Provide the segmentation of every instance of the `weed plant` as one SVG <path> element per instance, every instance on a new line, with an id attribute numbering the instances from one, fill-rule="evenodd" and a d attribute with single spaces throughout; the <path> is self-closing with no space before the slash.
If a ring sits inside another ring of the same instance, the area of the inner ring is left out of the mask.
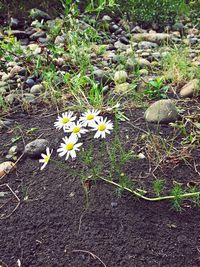
<path id="1" fill-rule="evenodd" d="M 189 57 L 189 51 L 187 47 L 175 46 L 174 48 L 170 48 L 170 49 L 167 53 L 162 59 L 161 65 L 162 65 L 163 76 L 165 80 L 169 81 L 174 85 L 184 84 L 186 82 L 190 80 L 195 77 L 196 72 L 196 68 L 191 65 L 191 61 Z"/>
<path id="2" fill-rule="evenodd" d="M 89 206 L 89 195 L 91 184 L 101 180 L 117 188 L 120 195 L 124 190 L 132 194 L 136 197 L 140 198 L 146 201 L 159 201 L 168 200 L 172 201 L 172 205 L 176 210 L 180 210 L 183 201 L 188 200 L 192 201 L 195 205 L 199 205 L 199 200 L 200 192 L 197 188 L 191 187 L 188 189 L 184 189 L 182 185 L 178 183 L 174 183 L 173 187 L 167 190 L 165 184 L 165 180 L 161 179 L 157 179 L 153 182 L 151 191 L 154 192 L 154 196 L 147 196 L 148 192 L 141 188 L 135 188 L 132 177 L 129 176 L 126 172 L 126 164 L 131 162 L 136 157 L 133 151 L 124 148 L 124 144 L 119 137 L 119 131 L 120 125 L 117 119 L 114 124 L 106 118 L 99 115 L 101 111 L 95 110 L 88 110 L 82 114 L 78 122 L 75 122 L 76 116 L 73 112 L 65 113 L 59 116 L 55 124 L 56 128 L 63 129 L 65 133 L 72 134 L 68 137 L 63 138 L 64 143 L 61 143 L 60 147 L 57 151 L 60 157 L 66 156 L 65 160 L 75 159 L 78 151 L 79 157 L 80 170 L 76 171 L 72 170 L 73 175 L 80 177 L 86 197 L 86 205 Z M 44 169 L 50 160 L 53 152 L 48 147 L 46 153 L 47 154 L 42 154 L 42 159 L 39 161 L 43 164 L 41 169 Z M 79 143 L 81 139 L 80 140 L 82 134 L 86 135 L 88 136 L 90 143 L 89 147 L 83 148 L 83 143 Z M 107 141 L 106 142 L 107 134 L 114 130 L 114 137 Z M 90 132 L 91 130 L 96 132 L 94 136 L 97 142 L 93 142 Z M 165 194 L 169 191 L 169 195 Z M 70 173 L 69 168 L 67 168 L 69 173 Z M 166 146 L 164 149 L 168 149 Z"/>
<path id="3" fill-rule="evenodd" d="M 147 85 L 144 91 L 144 95 L 146 95 L 149 99 L 153 99 L 157 98 L 160 99 L 164 99 L 168 98 L 167 93 L 169 89 L 169 86 L 165 85 L 162 78 L 157 77 L 155 80 L 151 80 Z"/>

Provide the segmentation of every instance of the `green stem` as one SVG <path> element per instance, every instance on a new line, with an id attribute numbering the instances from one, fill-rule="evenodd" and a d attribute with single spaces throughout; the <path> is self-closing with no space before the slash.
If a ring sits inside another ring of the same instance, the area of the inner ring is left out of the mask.
<path id="1" fill-rule="evenodd" d="M 110 184 L 114 185 L 131 193 L 137 196 L 138 197 L 148 201 L 159 201 L 163 200 L 174 199 L 178 197 L 173 195 L 172 195 L 160 197 L 153 197 L 155 198 L 146 197 L 136 191 L 130 189 L 126 187 L 124 187 L 117 183 L 100 176 L 98 176 L 98 178 Z M 198 196 L 200 195 L 200 192 L 195 192 L 191 193 L 187 193 L 179 195 L 178 198 L 184 198 Z"/>

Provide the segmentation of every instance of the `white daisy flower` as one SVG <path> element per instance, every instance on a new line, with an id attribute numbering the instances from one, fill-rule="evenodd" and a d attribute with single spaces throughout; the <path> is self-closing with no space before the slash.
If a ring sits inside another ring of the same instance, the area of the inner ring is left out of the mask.
<path id="1" fill-rule="evenodd" d="M 76 119 L 76 116 L 73 117 L 73 112 L 69 111 L 70 112 L 66 112 L 62 114 L 60 115 L 62 116 L 58 116 L 57 120 L 54 124 L 55 127 L 59 129 L 59 130 L 63 128 L 65 130 L 67 126 L 69 126 L 71 123 L 72 122 Z"/>
<path id="2" fill-rule="evenodd" d="M 85 113 L 81 114 L 83 115 L 81 116 L 79 121 L 83 123 L 83 126 L 92 126 L 95 122 L 100 116 L 97 115 L 101 112 L 97 110 L 94 110 L 96 109 L 90 110 L 88 109 Z"/>
<path id="3" fill-rule="evenodd" d="M 66 153 L 66 157 L 65 159 L 66 161 L 69 157 L 70 155 L 73 158 L 77 157 L 76 156 L 76 151 L 79 151 L 79 147 L 83 144 L 81 143 L 76 144 L 78 139 L 77 136 L 73 135 L 72 134 L 69 138 L 67 137 L 63 138 L 64 143 L 61 143 L 60 148 L 58 148 L 57 152 L 58 152 L 60 157 L 64 156 Z"/>
<path id="4" fill-rule="evenodd" d="M 70 126 L 69 124 L 69 127 L 65 129 L 65 132 L 68 132 L 72 134 L 73 135 L 77 136 L 79 139 L 81 136 L 81 134 L 84 134 L 89 131 L 84 128 L 82 123 L 78 121 L 79 122 L 74 123 L 76 122 L 72 122 Z"/>
<path id="5" fill-rule="evenodd" d="M 41 155 L 42 159 L 39 160 L 40 163 L 44 163 L 43 164 L 41 168 L 42 171 L 44 168 L 45 168 L 49 161 L 52 153 L 53 151 L 52 149 L 50 153 L 50 150 L 48 146 L 46 149 L 46 154 L 42 153 Z"/>
<path id="6" fill-rule="evenodd" d="M 107 134 L 110 134 L 110 130 L 114 129 L 113 128 L 113 124 L 110 120 L 106 120 L 108 119 L 106 118 L 101 117 L 97 119 L 96 122 L 92 127 L 94 131 L 97 131 L 95 135 L 94 134 L 94 138 L 100 138 L 98 137 L 105 138 L 106 133 Z"/>

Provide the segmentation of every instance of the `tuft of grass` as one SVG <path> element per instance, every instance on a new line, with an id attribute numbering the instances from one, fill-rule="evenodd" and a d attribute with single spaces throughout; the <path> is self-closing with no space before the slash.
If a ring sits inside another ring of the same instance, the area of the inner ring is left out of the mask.
<path id="1" fill-rule="evenodd" d="M 173 85 L 185 84 L 184 83 L 194 78 L 196 72 L 196 68 L 191 65 L 191 61 L 189 57 L 189 49 L 185 47 L 176 46 L 174 47 L 169 49 L 169 50 L 166 55 L 162 58 L 161 62 L 163 74 L 164 79 L 171 82 L 172 82 Z"/>
<path id="2" fill-rule="evenodd" d="M 159 198 L 160 196 L 160 195 L 162 192 L 164 188 L 165 182 L 165 180 L 161 179 L 156 179 L 153 183 L 153 189 L 155 193 Z"/>
<path id="3" fill-rule="evenodd" d="M 181 205 L 183 201 L 183 200 L 180 196 L 184 194 L 184 192 L 180 184 L 176 183 L 172 189 L 171 191 L 171 195 L 172 195 L 176 198 L 172 199 L 172 207 L 178 211 L 182 210 L 181 209 Z"/>

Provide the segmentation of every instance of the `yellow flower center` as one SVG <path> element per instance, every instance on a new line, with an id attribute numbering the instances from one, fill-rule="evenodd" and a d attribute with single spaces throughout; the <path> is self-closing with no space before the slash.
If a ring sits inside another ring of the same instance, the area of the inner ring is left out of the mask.
<path id="1" fill-rule="evenodd" d="M 94 119 L 94 115 L 93 114 L 89 114 L 86 118 L 87 120 L 91 120 Z"/>
<path id="2" fill-rule="evenodd" d="M 66 150 L 70 151 L 73 150 L 74 146 L 74 144 L 72 143 L 68 143 L 66 146 Z"/>
<path id="3" fill-rule="evenodd" d="M 106 125 L 104 124 L 100 124 L 98 127 L 99 132 L 100 131 L 104 131 L 106 129 Z"/>
<path id="4" fill-rule="evenodd" d="M 76 126 L 78 127 L 74 127 L 72 131 L 74 133 L 79 133 L 80 131 L 80 127 Z"/>
<path id="5" fill-rule="evenodd" d="M 62 123 L 65 124 L 69 122 L 69 118 L 65 117 L 62 119 Z"/>
<path id="6" fill-rule="evenodd" d="M 49 163 L 48 162 L 50 158 L 49 154 L 48 156 L 47 154 L 44 159 L 45 163 Z"/>

